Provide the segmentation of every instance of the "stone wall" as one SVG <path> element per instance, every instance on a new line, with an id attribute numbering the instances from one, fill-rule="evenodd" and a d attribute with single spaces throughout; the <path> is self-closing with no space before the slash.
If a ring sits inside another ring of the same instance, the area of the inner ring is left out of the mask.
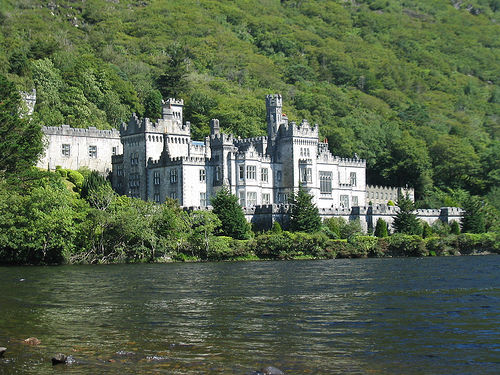
<path id="1" fill-rule="evenodd" d="M 111 161 L 112 155 L 121 154 L 123 153 L 122 145 L 120 141 L 120 135 L 118 131 L 114 129 L 110 130 L 99 130 L 93 127 L 87 129 L 81 128 L 72 128 L 68 125 L 63 125 L 59 127 L 41 127 L 45 137 L 46 149 L 44 154 L 37 164 L 38 167 L 45 169 L 53 170 L 58 166 L 63 168 L 76 170 L 82 167 L 87 167 L 92 170 L 96 170 L 103 174 L 110 172 L 112 168 Z"/>

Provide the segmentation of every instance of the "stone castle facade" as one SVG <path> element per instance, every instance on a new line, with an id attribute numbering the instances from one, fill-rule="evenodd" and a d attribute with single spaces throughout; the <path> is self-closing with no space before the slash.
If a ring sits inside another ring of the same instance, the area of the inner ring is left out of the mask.
<path id="1" fill-rule="evenodd" d="M 202 142 L 191 140 L 189 122 L 183 123 L 183 100 L 169 99 L 164 103 L 162 117 L 154 122 L 146 118 L 140 119 L 134 115 L 127 124 L 121 126 L 120 135 L 123 146 L 123 154 L 112 157 L 112 186 L 121 194 L 162 203 L 168 198 L 177 199 L 181 206 L 193 206 L 204 207 L 209 205 L 210 199 L 220 188 L 225 187 L 238 197 L 241 205 L 247 207 L 287 203 L 289 196 L 301 185 L 313 195 L 315 204 L 320 208 L 366 206 L 366 164 L 365 160 L 340 158 L 331 154 L 326 143 L 319 140 L 318 125 L 313 125 L 304 120 L 299 124 L 292 122 L 282 113 L 282 95 L 268 95 L 266 99 L 267 119 L 267 136 L 243 139 L 222 133 L 217 118 L 210 122 L 210 135 Z"/>

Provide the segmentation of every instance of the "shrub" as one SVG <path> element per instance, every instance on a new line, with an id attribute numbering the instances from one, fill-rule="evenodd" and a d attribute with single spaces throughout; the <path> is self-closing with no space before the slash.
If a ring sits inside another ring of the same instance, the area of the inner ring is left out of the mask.
<path id="1" fill-rule="evenodd" d="M 72 182 L 77 188 L 81 189 L 84 181 L 84 177 L 83 176 L 80 172 L 76 171 L 70 170 L 67 176 L 70 182 Z"/>
<path id="2" fill-rule="evenodd" d="M 450 255 L 454 255 L 458 252 L 457 237 L 453 235 L 451 236 L 443 236 L 439 237 L 437 236 L 433 236 L 426 238 L 424 242 L 427 252 L 431 255 L 443 256 Z"/>
<path id="3" fill-rule="evenodd" d="M 493 233 L 482 233 L 478 234 L 472 233 L 462 233 L 457 237 L 458 247 L 459 251 L 463 254 L 469 254 L 485 252 L 494 252 L 498 253 L 500 249 L 500 246 L 498 242 L 498 236 Z"/>
<path id="4" fill-rule="evenodd" d="M 388 235 L 388 226 L 386 221 L 385 221 L 381 218 L 379 218 L 376 223 L 376 226 L 374 234 L 375 236 L 380 238 L 387 237 Z"/>
<path id="5" fill-rule="evenodd" d="M 411 235 L 396 233 L 390 237 L 389 246 L 389 252 L 394 256 L 423 256 L 428 255 L 425 246 L 423 239 L 417 235 Z"/>

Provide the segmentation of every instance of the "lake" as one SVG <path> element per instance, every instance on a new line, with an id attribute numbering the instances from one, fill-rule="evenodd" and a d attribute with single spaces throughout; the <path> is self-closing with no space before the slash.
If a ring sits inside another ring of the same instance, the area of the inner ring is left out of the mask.
<path id="1" fill-rule="evenodd" d="M 9 348 L 0 362 L 0 374 L 16 374 L 247 374 L 271 364 L 288 374 L 500 374 L 500 256 L 477 256 L 472 257 L 353 259 L 305 261 L 161 264 L 37 267 L 0 267 L 0 345 Z M 77 363 L 52 367 L 49 359 L 58 352 L 73 356 Z M 42 341 L 38 346 L 25 345 L 22 341 L 29 337 L 36 337 Z"/>

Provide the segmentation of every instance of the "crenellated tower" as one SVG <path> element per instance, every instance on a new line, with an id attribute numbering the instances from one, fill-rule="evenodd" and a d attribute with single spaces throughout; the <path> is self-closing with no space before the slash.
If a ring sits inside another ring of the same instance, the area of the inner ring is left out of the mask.
<path id="1" fill-rule="evenodd" d="M 273 153 L 276 139 L 278 134 L 279 129 L 282 124 L 287 124 L 288 120 L 286 116 L 282 112 L 282 96 L 279 94 L 272 94 L 270 95 L 266 95 L 266 117 L 268 133 L 268 153 L 271 154 Z"/>

